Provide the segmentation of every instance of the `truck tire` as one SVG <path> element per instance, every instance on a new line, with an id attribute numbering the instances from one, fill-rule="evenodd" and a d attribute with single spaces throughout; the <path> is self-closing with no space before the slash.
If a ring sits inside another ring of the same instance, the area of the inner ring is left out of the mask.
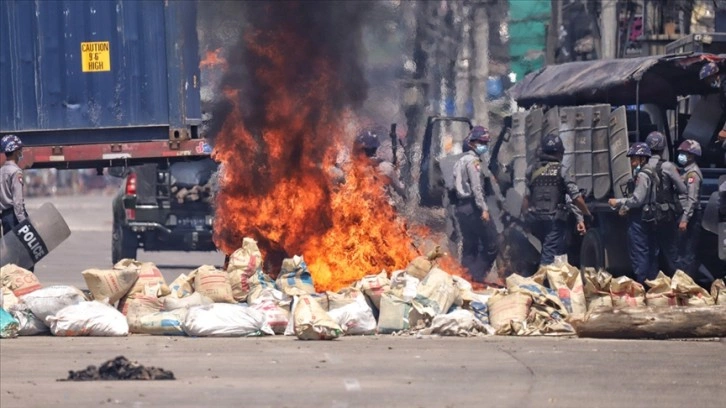
<path id="1" fill-rule="evenodd" d="M 135 234 L 129 229 L 114 223 L 112 235 L 112 263 L 116 263 L 123 259 L 127 258 L 136 259 L 138 247 L 138 240 Z"/>
<path id="2" fill-rule="evenodd" d="M 606 262 L 604 241 L 603 240 L 598 229 L 589 229 L 585 235 L 582 241 L 580 252 L 580 261 L 581 267 L 593 267 L 597 269 L 603 268 L 607 268 Z"/>

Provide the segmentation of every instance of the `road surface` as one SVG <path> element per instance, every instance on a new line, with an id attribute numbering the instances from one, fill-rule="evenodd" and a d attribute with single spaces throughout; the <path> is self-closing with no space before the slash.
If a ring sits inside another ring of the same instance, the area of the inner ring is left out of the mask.
<path id="1" fill-rule="evenodd" d="M 127 338 L 80 338 L 28 337 L 0 341 L 0 408 L 60 406 L 159 407 L 241 406 L 262 407 L 469 407 L 720 407 L 726 404 L 726 343 L 722 340 L 685 341 L 625 341 L 564 338 L 422 338 L 385 336 L 349 337 L 330 342 L 305 342 L 286 337 L 216 339 L 133 335 Z M 85 268 L 110 266 L 110 197 L 92 196 L 77 198 L 58 198 L 53 201 L 66 218 L 74 234 L 38 266 L 37 273 L 42 283 L 84 286 L 80 273 Z M 57 382 L 71 370 L 80 370 L 91 364 L 96 365 L 120 355 L 150 365 L 172 370 L 178 380 L 155 382 Z M 140 251 L 140 258 L 158 263 L 168 279 L 206 263 L 220 264 L 222 255 L 210 253 L 175 253 L 147 254 Z M 39 206 L 44 200 L 31 200 L 29 206 Z"/>

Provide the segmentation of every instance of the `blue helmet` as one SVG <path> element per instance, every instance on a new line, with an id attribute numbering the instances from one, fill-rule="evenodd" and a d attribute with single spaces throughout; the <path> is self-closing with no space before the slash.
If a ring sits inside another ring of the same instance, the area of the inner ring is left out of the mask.
<path id="1" fill-rule="evenodd" d="M 483 143 L 490 143 L 490 135 L 488 129 L 482 126 L 476 126 L 472 128 L 466 142 L 470 143 L 477 141 Z"/>
<path id="2" fill-rule="evenodd" d="M 638 142 L 631 145 L 627 153 L 627 157 L 637 156 L 644 157 L 651 157 L 652 155 L 651 150 L 647 144 L 642 142 Z"/>
<path id="3" fill-rule="evenodd" d="M 702 149 L 700 143 L 694 140 L 688 139 L 682 142 L 678 148 L 678 150 L 684 152 L 692 154 L 700 157 L 702 154 Z"/>
<path id="4" fill-rule="evenodd" d="M 720 70 L 719 69 L 718 65 L 714 62 L 710 62 L 710 63 L 703 66 L 698 77 L 702 80 L 714 75 L 718 74 Z"/>
<path id="5" fill-rule="evenodd" d="M 362 132 L 357 136 L 356 140 L 356 144 L 361 148 L 368 150 L 373 150 L 377 149 L 380 145 L 380 141 L 378 136 L 375 131 L 367 130 Z"/>
<path id="6" fill-rule="evenodd" d="M 661 133 L 657 131 L 654 131 L 647 135 L 646 142 L 651 151 L 662 151 L 666 148 L 666 143 L 665 136 Z"/>
<path id="7" fill-rule="evenodd" d="M 561 139 L 558 134 L 553 133 L 545 135 L 542 139 L 541 144 L 542 148 L 542 152 L 548 154 L 555 154 L 564 152 L 564 146 Z"/>
<path id="8" fill-rule="evenodd" d="M 12 153 L 19 149 L 23 147 L 23 143 L 18 136 L 10 134 L 5 136 L 0 139 L 0 150 L 5 153 Z"/>

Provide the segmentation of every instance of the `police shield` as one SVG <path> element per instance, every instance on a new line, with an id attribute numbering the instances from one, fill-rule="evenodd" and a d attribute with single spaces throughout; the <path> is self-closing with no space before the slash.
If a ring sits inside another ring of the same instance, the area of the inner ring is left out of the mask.
<path id="1" fill-rule="evenodd" d="M 25 268 L 30 268 L 71 235 L 70 229 L 57 209 L 50 203 L 46 203 L 34 211 L 29 211 L 29 218 L 15 227 L 11 232 L 4 235 L 0 240 L 0 266 L 12 263 Z"/>

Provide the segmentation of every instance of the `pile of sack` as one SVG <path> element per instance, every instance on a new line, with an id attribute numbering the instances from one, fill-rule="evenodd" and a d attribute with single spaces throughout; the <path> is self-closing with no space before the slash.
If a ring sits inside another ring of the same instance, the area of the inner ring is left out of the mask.
<path id="1" fill-rule="evenodd" d="M 413 333 L 450 336 L 513 335 L 573 335 L 574 331 L 570 323 L 584 318 L 587 312 L 598 307 L 621 307 L 645 305 L 705 305 L 726 302 L 726 286 L 723 281 L 716 281 L 711 295 L 680 271 L 672 279 L 662 274 L 649 284 L 650 291 L 628 278 L 613 278 L 607 272 L 586 269 L 583 274 L 560 257 L 554 264 L 543 267 L 532 277 L 526 278 L 515 274 L 506 278 L 506 288 L 474 291 L 470 283 L 437 267 L 438 251 L 415 258 L 404 270 L 367 276 L 350 286 L 336 292 L 317 293 L 310 272 L 302 256 L 284 259 L 278 278 L 273 279 L 262 270 L 263 258 L 255 240 L 245 237 L 242 247 L 232 254 L 226 270 L 204 265 L 188 274 L 182 274 L 169 285 L 155 264 L 124 259 L 109 269 L 90 269 L 82 272 L 88 292 L 67 285 L 42 288 L 34 274 L 14 265 L 6 265 L 0 271 L 3 291 L 0 300 L 0 336 L 5 337 L 49 333 L 59 336 L 125 336 L 131 333 L 157 335 L 234 336 L 288 335 L 303 339 L 334 339 L 344 335 L 397 334 Z"/>

